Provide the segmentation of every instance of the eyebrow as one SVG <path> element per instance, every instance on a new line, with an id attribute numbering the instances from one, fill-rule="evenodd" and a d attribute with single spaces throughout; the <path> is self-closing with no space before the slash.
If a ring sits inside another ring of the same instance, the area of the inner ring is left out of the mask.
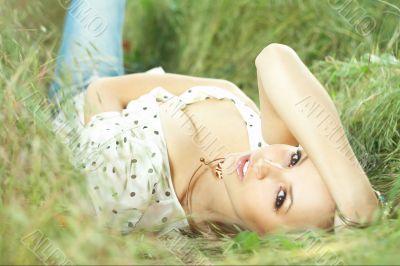
<path id="1" fill-rule="evenodd" d="M 305 155 L 303 159 L 300 161 L 299 165 L 300 165 L 309 158 L 308 155 Z"/>

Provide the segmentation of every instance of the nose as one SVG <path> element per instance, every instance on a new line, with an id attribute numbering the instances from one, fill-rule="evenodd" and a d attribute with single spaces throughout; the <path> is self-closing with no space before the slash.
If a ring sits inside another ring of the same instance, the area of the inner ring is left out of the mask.
<path id="1" fill-rule="evenodd" d="M 253 167 L 256 173 L 256 178 L 261 180 L 262 179 L 269 177 L 276 176 L 276 177 L 282 175 L 285 168 L 281 165 L 278 163 L 274 162 L 264 156 L 259 158 L 254 162 Z"/>

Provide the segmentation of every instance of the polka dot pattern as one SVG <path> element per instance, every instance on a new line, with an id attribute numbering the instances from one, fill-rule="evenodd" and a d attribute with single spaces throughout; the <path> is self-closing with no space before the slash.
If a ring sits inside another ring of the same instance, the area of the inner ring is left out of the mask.
<path id="1" fill-rule="evenodd" d="M 234 95 L 220 88 L 205 86 L 197 86 L 191 88 L 178 97 L 173 95 L 161 87 L 157 87 L 148 93 L 130 102 L 122 112 L 108 112 L 99 114 L 93 117 L 87 125 L 83 127 L 83 112 L 78 115 L 80 126 L 75 127 L 78 136 L 75 144 L 69 146 L 74 148 L 74 155 L 71 160 L 85 172 L 90 190 L 90 194 L 98 215 L 104 217 L 123 231 L 127 231 L 139 228 L 164 225 L 165 226 L 182 227 L 188 225 L 186 219 L 182 219 L 185 214 L 175 194 L 170 173 L 167 151 L 159 116 L 159 102 L 176 101 L 178 107 L 182 109 L 189 104 L 199 101 L 228 99 L 236 106 L 243 117 L 249 133 L 249 141 L 252 149 L 259 148 L 267 144 L 262 140 L 259 116 Z M 76 105 L 83 105 L 83 100 L 76 100 Z M 62 118 L 59 123 L 63 122 Z"/>

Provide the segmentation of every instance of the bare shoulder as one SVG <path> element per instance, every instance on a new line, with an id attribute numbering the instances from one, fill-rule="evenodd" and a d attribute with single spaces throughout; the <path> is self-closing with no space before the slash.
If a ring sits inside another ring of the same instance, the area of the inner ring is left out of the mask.
<path id="1" fill-rule="evenodd" d="M 227 90 L 232 93 L 236 96 L 238 97 L 247 105 L 258 114 L 260 113 L 260 111 L 258 107 L 250 97 L 249 97 L 234 83 L 230 81 L 222 79 L 218 79 L 220 80 L 215 80 L 212 82 L 216 82 L 216 86 Z"/>

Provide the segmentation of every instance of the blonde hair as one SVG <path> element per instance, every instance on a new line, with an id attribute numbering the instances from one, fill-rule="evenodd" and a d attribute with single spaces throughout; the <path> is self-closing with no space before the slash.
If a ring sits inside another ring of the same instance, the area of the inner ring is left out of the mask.
<path id="1" fill-rule="evenodd" d="M 202 237 L 213 240 L 217 240 L 223 238 L 230 238 L 234 237 L 239 233 L 245 229 L 235 224 L 224 223 L 215 221 L 206 221 L 198 224 L 194 222 L 192 218 L 188 218 L 189 226 L 186 228 L 181 230 L 181 233 L 189 237 Z"/>

